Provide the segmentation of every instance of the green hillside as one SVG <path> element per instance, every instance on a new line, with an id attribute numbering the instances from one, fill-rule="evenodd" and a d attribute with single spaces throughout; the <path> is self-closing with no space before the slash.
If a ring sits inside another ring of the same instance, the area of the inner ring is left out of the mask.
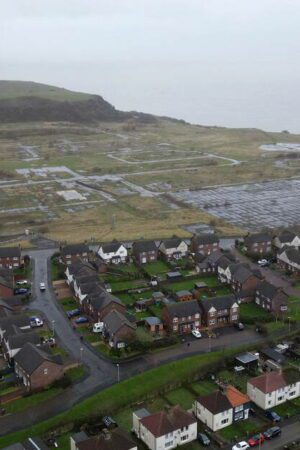
<path id="1" fill-rule="evenodd" d="M 92 98 L 93 96 L 89 94 L 71 91 L 66 89 L 48 85 L 44 84 L 27 81 L 20 81 L 0 80 L 0 100 L 9 99 L 16 99 L 22 97 L 37 97 L 57 101 L 70 101 L 68 102 L 77 101 L 82 101 L 87 100 Z"/>

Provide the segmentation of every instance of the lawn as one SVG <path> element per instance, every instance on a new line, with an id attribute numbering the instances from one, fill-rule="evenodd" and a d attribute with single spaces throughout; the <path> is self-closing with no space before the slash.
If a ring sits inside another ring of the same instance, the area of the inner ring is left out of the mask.
<path id="1" fill-rule="evenodd" d="M 205 381 L 201 381 L 191 384 L 191 389 L 198 395 L 204 395 L 209 394 L 214 391 L 218 389 L 218 387 L 213 381 L 209 381 L 203 380 Z"/>
<path id="2" fill-rule="evenodd" d="M 72 297 L 67 297 L 69 298 L 65 298 L 61 300 L 60 299 L 60 303 L 65 311 L 72 310 L 72 309 L 76 309 L 78 308 L 78 304 L 76 300 Z"/>
<path id="3" fill-rule="evenodd" d="M 165 285 L 166 288 L 174 292 L 181 290 L 190 290 L 194 288 L 195 283 L 200 282 L 204 282 L 206 283 L 208 287 L 215 287 L 218 285 L 218 281 L 217 277 L 213 276 L 209 277 L 203 277 L 195 279 L 188 279 L 171 283 Z"/>
<path id="4" fill-rule="evenodd" d="M 236 441 L 240 439 L 246 439 L 250 437 L 260 431 L 263 427 L 265 423 L 261 419 L 250 417 L 249 416 L 248 420 L 244 420 L 240 421 L 221 430 L 217 432 L 223 439 L 230 441 Z"/>
<path id="5" fill-rule="evenodd" d="M 111 281 L 110 283 L 111 289 L 112 287 L 112 292 L 115 292 L 125 290 L 129 290 L 147 287 L 147 281 L 143 279 L 139 279 L 137 280 Z"/>
<path id="6" fill-rule="evenodd" d="M 76 381 L 77 380 L 82 377 L 85 373 L 85 371 L 84 367 L 80 365 L 81 366 L 75 367 L 70 369 L 66 372 L 65 373 L 72 382 Z"/>
<path id="7" fill-rule="evenodd" d="M 178 404 L 184 408 L 184 409 L 188 410 L 192 408 L 192 405 L 195 399 L 195 397 L 190 391 L 183 387 L 176 390 L 170 392 L 165 395 L 165 397 L 172 405 L 176 405 Z"/>
<path id="8" fill-rule="evenodd" d="M 284 403 L 273 408 L 271 409 L 273 410 L 283 418 L 286 418 L 294 415 L 299 414 L 300 408 L 300 402 L 299 398 L 294 400 L 288 401 Z"/>
<path id="9" fill-rule="evenodd" d="M 149 308 L 148 316 L 151 315 L 155 316 L 161 319 L 162 315 L 162 307 L 159 305 L 151 305 Z"/>
<path id="10" fill-rule="evenodd" d="M 147 272 L 150 275 L 157 275 L 166 273 L 171 271 L 170 267 L 163 261 L 161 260 L 157 260 L 157 261 L 144 264 L 143 267 Z"/>
<path id="11" fill-rule="evenodd" d="M 253 303 L 245 303 L 240 305 L 240 317 L 241 321 L 246 323 L 258 321 L 267 318 L 269 318 L 269 313 L 255 304 Z"/>
<path id="12" fill-rule="evenodd" d="M 266 330 L 267 328 L 268 333 L 272 333 L 276 331 L 287 329 L 287 325 L 279 321 L 273 321 L 275 322 L 270 322 L 265 324 Z"/>
<path id="13" fill-rule="evenodd" d="M 5 407 L 7 413 L 13 413 L 27 409 L 51 398 L 59 394 L 64 389 L 58 388 L 51 388 L 44 391 L 35 394 L 29 395 L 31 396 L 21 398 L 14 401 L 6 404 Z"/>
<path id="14" fill-rule="evenodd" d="M 300 298 L 294 296 L 290 296 L 292 297 L 289 297 L 289 307 L 288 305 L 289 314 L 292 319 L 297 321 L 300 322 Z"/>
<path id="15" fill-rule="evenodd" d="M 248 374 L 238 373 L 237 374 L 233 371 L 225 370 L 223 370 L 217 373 L 217 377 L 223 381 L 231 384 L 241 391 L 245 393 L 247 392 L 247 382 L 249 378 Z"/>

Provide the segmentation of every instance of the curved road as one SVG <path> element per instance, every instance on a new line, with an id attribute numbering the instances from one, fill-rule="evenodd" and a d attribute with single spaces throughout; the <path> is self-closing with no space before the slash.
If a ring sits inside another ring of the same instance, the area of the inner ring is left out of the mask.
<path id="1" fill-rule="evenodd" d="M 72 358 L 79 360 L 82 355 L 82 361 L 88 370 L 88 376 L 82 381 L 72 386 L 59 395 L 25 411 L 10 415 L 0 417 L 0 436 L 32 425 L 67 410 L 80 401 L 101 390 L 117 382 L 118 371 L 116 365 L 90 349 L 85 343 L 80 341 L 78 334 L 73 330 L 66 316 L 61 309 L 55 297 L 50 277 L 50 258 L 54 251 L 45 249 L 28 252 L 33 262 L 34 268 L 34 275 L 32 285 L 32 300 L 30 304 L 30 309 L 40 311 L 47 320 L 51 328 L 54 320 L 55 335 Z M 123 380 L 136 374 L 165 363 L 212 350 L 219 350 L 228 347 L 240 346 L 246 344 L 259 342 L 262 338 L 250 330 L 246 330 L 242 333 L 231 329 L 223 330 L 221 338 L 210 340 L 206 339 L 198 340 L 192 339 L 187 343 L 156 353 L 146 355 L 129 362 L 120 363 L 120 379 Z M 40 292 L 39 284 L 42 280 L 46 285 L 46 292 Z M 238 332 L 238 339 L 235 338 Z"/>

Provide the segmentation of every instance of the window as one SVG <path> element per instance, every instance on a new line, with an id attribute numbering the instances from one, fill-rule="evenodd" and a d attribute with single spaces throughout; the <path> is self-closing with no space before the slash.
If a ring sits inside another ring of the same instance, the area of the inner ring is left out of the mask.
<path id="1" fill-rule="evenodd" d="M 221 420 L 221 424 L 223 425 L 227 423 L 228 423 L 229 419 L 228 418 L 226 419 Z"/>
<path id="2" fill-rule="evenodd" d="M 279 396 L 278 398 L 278 402 L 279 401 L 283 400 L 284 397 L 283 396 Z"/>
<path id="3" fill-rule="evenodd" d="M 189 436 L 187 435 L 185 435 L 181 437 L 181 441 L 183 441 L 187 440 Z"/>
<path id="4" fill-rule="evenodd" d="M 215 320 L 209 320 L 209 325 L 214 325 L 215 324 Z"/>
<path id="5" fill-rule="evenodd" d="M 199 318 L 200 316 L 199 312 L 198 314 L 197 312 L 195 315 L 195 318 Z"/>
<path id="6" fill-rule="evenodd" d="M 289 393 L 289 396 L 294 396 L 296 393 L 296 391 L 293 391 Z"/>
<path id="7" fill-rule="evenodd" d="M 44 375 L 47 375 L 48 373 L 48 369 L 46 367 L 44 370 Z"/>
<path id="8" fill-rule="evenodd" d="M 167 448 L 171 446 L 172 444 L 173 446 L 173 441 L 170 441 L 165 443 L 165 448 Z"/>
<path id="9" fill-rule="evenodd" d="M 178 318 L 173 318 L 173 323 L 174 323 L 178 322 Z"/>

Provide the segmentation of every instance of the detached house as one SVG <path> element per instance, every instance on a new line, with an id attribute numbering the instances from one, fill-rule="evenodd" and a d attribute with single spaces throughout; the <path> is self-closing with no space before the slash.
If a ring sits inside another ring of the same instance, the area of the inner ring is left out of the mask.
<path id="1" fill-rule="evenodd" d="M 6 298 L 11 297 L 14 295 L 14 276 L 13 271 L 12 269 L 4 268 L 0 268 L 0 297 Z"/>
<path id="2" fill-rule="evenodd" d="M 133 413 L 133 430 L 139 439 L 141 439 L 150 450 L 172 449 L 190 442 L 196 440 L 197 436 L 197 421 L 192 415 L 184 410 L 180 406 L 176 405 L 167 410 L 152 414 L 151 414 L 145 409 L 138 410 Z"/>
<path id="3" fill-rule="evenodd" d="M 99 435 L 90 437 L 84 432 L 77 433 L 71 436 L 70 440 L 70 444 L 71 450 L 138 450 L 137 446 L 131 439 L 129 435 L 119 428 L 116 428 L 112 430 L 105 430 Z"/>
<path id="4" fill-rule="evenodd" d="M 60 248 L 60 258 L 61 262 L 67 265 L 71 264 L 79 260 L 84 262 L 88 262 L 88 259 L 90 251 L 89 247 L 85 244 L 75 244 L 71 245 L 67 245 Z"/>
<path id="5" fill-rule="evenodd" d="M 293 369 L 288 369 L 282 373 L 280 372 L 272 371 L 251 379 L 247 383 L 247 393 L 252 401 L 264 410 L 272 408 L 285 402 L 288 400 L 294 399 L 300 396 L 300 376 L 299 372 Z"/>
<path id="6" fill-rule="evenodd" d="M 2 247 L 1 249 L 0 247 L 0 268 L 3 268 L 2 267 L 11 269 L 13 268 L 17 268 L 21 267 L 24 263 L 24 261 L 21 255 L 21 251 L 20 247 L 5 247 L 7 248 Z"/>
<path id="7" fill-rule="evenodd" d="M 201 310 L 197 300 L 190 300 L 192 301 L 169 304 L 163 308 L 162 315 L 163 320 L 168 330 L 174 333 L 179 334 L 185 334 L 190 333 L 194 329 L 199 329 L 201 326 Z"/>
<path id="8" fill-rule="evenodd" d="M 124 314 L 126 309 L 121 300 L 107 292 L 103 290 L 94 295 L 89 295 L 83 302 L 82 306 L 85 313 L 92 317 L 95 322 L 101 322 L 105 316 L 114 310 L 120 313 Z"/>
<path id="9" fill-rule="evenodd" d="M 191 244 L 192 251 L 195 253 L 200 253 L 204 255 L 209 255 L 213 252 L 219 249 L 219 238 L 214 234 L 203 234 L 201 235 L 195 235 L 192 237 Z"/>
<path id="10" fill-rule="evenodd" d="M 137 329 L 135 322 L 131 322 L 126 316 L 118 311 L 113 310 L 103 318 L 104 329 L 103 334 L 109 341 L 109 346 L 117 348 L 121 348 L 125 346 L 127 342 L 135 337 L 136 327 Z"/>
<path id="11" fill-rule="evenodd" d="M 62 378 L 64 374 L 64 370 L 61 358 L 59 355 L 54 356 L 49 352 L 47 348 L 36 347 L 30 343 L 26 343 L 14 358 L 15 365 L 14 368 L 16 374 L 25 386 L 27 390 L 34 390 L 43 388 L 48 386 L 56 380 Z"/>
<path id="12" fill-rule="evenodd" d="M 284 313 L 288 310 L 288 295 L 280 288 L 278 288 L 266 281 L 261 281 L 258 285 L 256 289 L 255 296 L 255 303 L 264 309 L 270 312 L 277 313 L 277 314 Z"/>
<path id="13" fill-rule="evenodd" d="M 246 237 L 245 236 L 244 243 L 244 248 L 247 253 L 260 254 L 267 254 L 271 252 L 272 250 L 272 238 L 271 234 L 267 233 L 260 233 L 256 234 L 253 234 Z"/>
<path id="14" fill-rule="evenodd" d="M 156 261 L 158 257 L 158 249 L 154 241 L 137 241 L 133 243 L 132 247 L 132 251 L 134 256 L 136 260 L 139 264 L 144 264 L 150 262 Z"/>
<path id="15" fill-rule="evenodd" d="M 286 270 L 293 272 L 296 276 L 300 276 L 300 250 L 296 250 L 295 248 L 289 247 L 285 247 L 278 252 L 277 257 L 277 261 L 279 265 L 279 266 Z"/>
<path id="16" fill-rule="evenodd" d="M 288 230 L 285 230 L 279 235 L 275 237 L 273 242 L 275 247 L 280 250 L 281 249 L 286 246 L 288 247 L 292 247 L 298 250 L 300 249 L 300 236 L 295 233 Z"/>
<path id="17" fill-rule="evenodd" d="M 234 296 L 232 295 L 223 296 L 207 299 L 203 299 L 199 302 L 202 310 L 202 326 L 210 328 L 218 328 L 224 326 L 232 325 L 239 320 L 239 306 Z"/>
<path id="18" fill-rule="evenodd" d="M 159 246 L 159 251 L 162 256 L 167 260 L 178 260 L 184 257 L 188 254 L 188 247 L 187 243 L 183 240 L 177 237 L 173 238 L 167 239 L 161 242 Z"/>
<path id="19" fill-rule="evenodd" d="M 194 401 L 193 408 L 194 415 L 213 431 L 216 431 L 228 426 L 238 421 L 248 419 L 251 402 L 248 396 L 239 391 L 231 385 L 229 385 L 224 388 L 207 395 L 200 396 Z"/>
<path id="20" fill-rule="evenodd" d="M 125 263 L 127 259 L 128 253 L 128 252 L 126 248 L 123 244 L 117 242 L 113 242 L 109 244 L 105 244 L 99 247 L 98 252 L 99 257 L 105 262 L 114 264 Z"/>

